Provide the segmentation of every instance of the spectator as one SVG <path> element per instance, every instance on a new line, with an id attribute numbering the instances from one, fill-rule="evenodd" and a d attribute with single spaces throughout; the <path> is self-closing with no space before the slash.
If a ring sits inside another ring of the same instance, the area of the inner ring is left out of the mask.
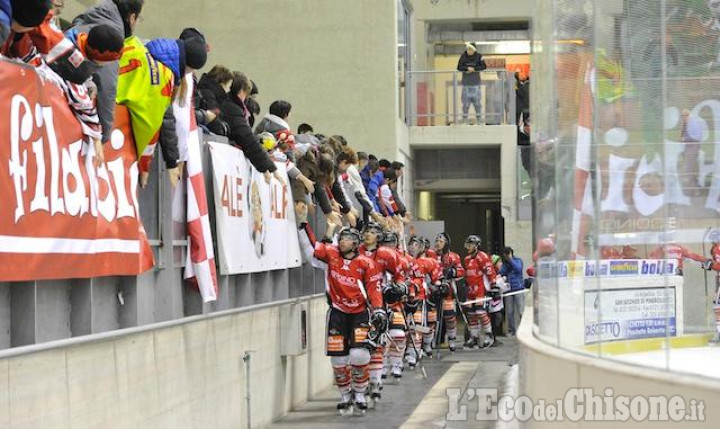
<path id="1" fill-rule="evenodd" d="M 393 198 L 396 204 L 398 209 L 397 211 L 400 217 L 405 218 L 405 222 L 410 220 L 406 218 L 407 211 L 406 207 L 404 203 L 400 197 L 398 190 L 398 184 L 400 179 L 404 173 L 404 164 L 400 162 L 396 161 L 391 163 L 391 168 L 395 173 L 397 178 L 394 184 L 391 188 L 393 193 Z"/>
<path id="2" fill-rule="evenodd" d="M 144 4 L 144 0 L 103 0 L 74 19 L 72 25 L 79 32 L 87 32 L 94 26 L 102 24 L 108 25 L 123 35 L 125 39 L 132 36 Z M 118 89 L 118 61 L 111 61 L 103 65 L 95 73 L 94 79 L 98 84 L 97 108 L 102 130 L 102 141 L 107 142 L 113 129 L 115 106 Z"/>
<path id="3" fill-rule="evenodd" d="M 490 301 L 488 303 L 488 312 L 491 320 L 492 332 L 496 337 L 505 335 L 503 327 L 504 312 L 504 304 L 502 296 L 502 286 L 503 282 L 499 282 L 502 284 L 494 286 L 489 292 Z M 494 265 L 496 272 L 500 272 L 503 265 L 500 255 L 493 254 L 491 257 L 492 264 Z"/>
<path id="4" fill-rule="evenodd" d="M 146 186 L 149 176 L 150 166 L 159 134 L 163 123 L 164 116 L 173 99 L 174 85 L 175 79 L 172 70 L 152 57 L 147 48 L 138 38 L 133 36 L 125 39 L 124 46 L 125 51 L 119 62 L 120 69 L 124 71 L 118 76 L 116 100 L 117 104 L 126 106 L 129 110 L 133 133 L 138 153 L 140 178 L 139 182 L 142 187 Z M 151 72 L 155 79 L 149 79 Z"/>
<path id="5" fill-rule="evenodd" d="M 227 68 L 221 65 L 216 65 L 207 73 L 203 74 L 198 84 L 198 108 L 202 113 L 204 123 L 208 130 L 216 135 L 227 136 L 229 131 L 228 124 L 225 122 L 221 113 L 221 106 L 228 98 L 228 94 L 233 82 L 233 73 Z"/>
<path id="6" fill-rule="evenodd" d="M 303 123 L 299 125 L 298 130 L 298 134 L 310 134 L 314 133 L 314 130 L 312 126 L 306 123 Z"/>
<path id="7" fill-rule="evenodd" d="M 369 160 L 368 154 L 365 152 L 357 152 L 358 162 L 357 170 L 361 171 L 364 169 L 367 164 Z"/>
<path id="8" fill-rule="evenodd" d="M 188 89 L 185 76 L 195 70 L 203 67 L 207 58 L 204 40 L 197 38 L 185 41 L 178 39 L 155 39 L 147 44 L 147 49 L 153 57 L 171 70 L 173 74 L 175 90 L 172 97 L 185 101 Z M 176 122 L 172 105 L 167 107 L 164 115 L 159 137 L 159 141 L 168 172 L 173 186 L 180 180 L 181 172 L 177 165 L 181 158 L 178 146 L 178 135 L 176 131 Z"/>
<path id="9" fill-rule="evenodd" d="M 259 104 L 257 98 L 259 94 L 259 90 L 255 82 L 251 80 L 251 90 L 249 95 L 247 98 L 245 103 L 249 113 L 248 121 L 251 128 L 254 127 L 255 121 L 256 116 L 260 114 L 261 109 Z"/>
<path id="10" fill-rule="evenodd" d="M 379 168 L 379 162 L 375 159 L 370 159 L 368 163 L 362 171 L 360 172 L 363 184 L 372 203 L 374 210 L 380 212 L 379 206 L 377 200 L 377 193 L 383 179 L 376 179 Z"/>
<path id="11" fill-rule="evenodd" d="M 272 103 L 269 108 L 269 113 L 265 115 L 255 129 L 256 135 L 266 131 L 274 135 L 280 131 L 291 129 L 287 122 L 287 119 L 290 113 L 292 107 L 289 102 L 283 100 L 279 100 Z"/>
<path id="12" fill-rule="evenodd" d="M 26 63 L 37 67 L 44 62 L 58 75 L 64 80 L 81 86 L 92 74 L 94 67 L 61 31 L 53 23 L 52 3 L 48 0 L 11 0 L 13 19 L 11 29 L 11 35 L 3 45 L 1 53 L 6 56 L 18 59 Z"/>
<path id="13" fill-rule="evenodd" d="M 367 154 L 360 152 L 356 154 L 351 148 L 347 148 L 337 156 L 338 169 L 347 175 L 346 187 L 361 205 L 363 209 L 362 218 L 364 225 L 368 222 L 371 216 L 376 222 L 380 222 L 381 218 L 378 212 L 374 209 L 373 204 L 367 193 L 366 189 L 364 186 L 358 169 L 359 157 L 363 155 L 367 162 Z"/>
<path id="14" fill-rule="evenodd" d="M 197 107 L 200 98 L 198 84 L 198 80 L 196 75 L 193 70 L 192 74 L 193 88 L 192 98 L 195 117 L 197 125 L 203 127 L 207 127 L 208 119 L 207 112 L 202 110 Z M 200 39 L 204 45 L 206 53 L 210 53 L 210 48 L 203 33 L 196 28 L 188 27 L 181 32 L 179 39 L 186 42 L 191 39 Z"/>
<path id="15" fill-rule="evenodd" d="M 486 64 L 481 55 L 477 51 L 477 46 L 473 43 L 466 43 L 466 50 L 460 57 L 458 63 L 457 70 L 463 73 L 461 78 L 462 88 L 461 97 L 463 117 L 463 123 L 467 123 L 470 104 L 474 106 L 477 124 L 481 124 L 481 105 L 480 96 L 481 98 L 480 86 L 481 80 L 479 72 L 487 68 Z"/>
<path id="16" fill-rule="evenodd" d="M 282 183 L 282 179 L 277 172 L 277 168 L 267 153 L 263 149 L 258 138 L 252 131 L 248 122 L 247 115 L 247 109 L 244 103 L 252 89 L 250 81 L 247 76 L 240 72 L 235 72 L 228 99 L 224 101 L 221 107 L 221 112 L 229 127 L 229 131 L 228 135 L 233 144 L 243 150 L 244 154 L 255 168 L 265 176 L 265 180 L 270 183 L 272 173 Z"/>
<path id="17" fill-rule="evenodd" d="M 519 257 L 515 257 L 512 247 L 504 247 L 501 257 L 502 261 L 502 266 L 499 273 L 506 278 L 510 286 L 510 292 L 516 292 L 525 290 L 523 275 L 523 262 Z M 515 335 L 523 314 L 525 297 L 523 293 L 519 293 L 515 295 L 505 297 L 505 310 L 508 322 L 508 335 Z"/>
<path id="18" fill-rule="evenodd" d="M 98 83 L 91 78 L 83 85 L 84 91 L 76 91 L 78 85 L 70 84 L 66 85 L 69 104 L 82 126 L 84 134 L 92 139 L 95 149 L 97 166 L 104 162 L 104 151 L 102 143 L 102 130 L 98 115 L 95 101 Z M 107 62 L 120 60 L 123 47 L 123 38 L 119 32 L 107 25 L 99 25 L 92 28 L 88 34 L 79 34 L 75 32 L 69 35 L 71 40 L 84 56 L 98 67 Z"/>
<path id="19" fill-rule="evenodd" d="M 520 152 L 522 164 L 530 177 L 533 178 L 532 154 L 530 138 L 531 125 L 530 118 L 530 85 L 529 76 L 525 75 L 520 72 L 515 72 L 516 86 L 516 113 L 517 135 L 517 140 Z"/>

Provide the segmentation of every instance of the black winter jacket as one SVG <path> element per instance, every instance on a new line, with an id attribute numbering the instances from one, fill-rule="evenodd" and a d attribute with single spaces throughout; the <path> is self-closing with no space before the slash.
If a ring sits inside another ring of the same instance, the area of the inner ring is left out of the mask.
<path id="1" fill-rule="evenodd" d="M 274 172 L 278 169 L 262 146 L 258 137 L 253 132 L 247 120 L 244 115 L 244 111 L 242 101 L 235 96 L 226 98 L 221 107 L 221 112 L 229 127 L 229 132 L 228 136 L 235 146 L 243 150 L 244 154 L 255 168 L 262 173 L 266 171 Z"/>
<path id="2" fill-rule="evenodd" d="M 217 116 L 214 121 L 204 124 L 211 132 L 218 135 L 227 136 L 229 132 L 228 125 L 224 119 L 221 110 L 221 106 L 229 97 L 220 84 L 219 84 L 205 74 L 201 78 L 197 86 L 198 92 L 197 105 L 198 109 L 205 111 L 212 111 Z"/>
<path id="3" fill-rule="evenodd" d="M 481 80 L 479 71 L 487 69 L 487 66 L 481 55 L 476 52 L 469 56 L 467 52 L 463 52 L 459 59 L 457 70 L 462 72 L 462 85 L 467 86 L 479 86 Z M 468 72 L 468 67 L 473 67 L 476 72 Z"/>
<path id="4" fill-rule="evenodd" d="M 176 120 L 175 118 L 172 103 L 167 109 L 164 115 L 162 124 L 159 135 L 158 143 L 162 151 L 162 155 L 167 168 L 171 169 L 176 167 L 179 159 L 179 155 L 178 138 L 176 128 Z"/>

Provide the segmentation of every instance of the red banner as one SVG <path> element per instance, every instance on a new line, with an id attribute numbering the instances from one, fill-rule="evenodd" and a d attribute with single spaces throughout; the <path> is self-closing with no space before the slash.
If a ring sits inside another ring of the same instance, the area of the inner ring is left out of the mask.
<path id="1" fill-rule="evenodd" d="M 126 108 L 117 108 L 116 127 L 110 142 L 105 144 L 105 164 L 96 169 L 93 165 L 94 154 L 89 144 L 84 141 L 79 123 L 67 105 L 63 92 L 31 68 L 0 60 L 0 132 L 0 194 L 4 196 L 0 209 L 0 281 L 18 281 L 71 278 L 85 278 L 114 275 L 136 275 L 151 268 L 154 264 L 151 250 L 140 219 L 136 192 L 138 179 L 137 155 Z"/>

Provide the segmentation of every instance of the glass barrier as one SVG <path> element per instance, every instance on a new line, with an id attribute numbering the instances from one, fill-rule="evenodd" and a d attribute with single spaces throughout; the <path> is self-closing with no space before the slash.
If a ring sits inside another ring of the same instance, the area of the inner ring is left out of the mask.
<path id="1" fill-rule="evenodd" d="M 514 90 L 512 100 L 509 100 L 508 73 L 503 69 L 488 69 L 480 73 L 480 85 L 463 85 L 463 73 L 451 70 L 413 71 L 407 73 L 407 87 L 411 90 L 407 115 L 411 126 L 477 125 L 494 125 L 514 123 Z M 513 114 L 509 114 L 511 106 Z"/>
<path id="2" fill-rule="evenodd" d="M 534 223 L 537 274 L 535 335 L 548 343 L 583 354 L 707 377 L 720 377 L 720 372 L 699 362 L 720 355 L 720 348 L 709 347 L 717 343 L 720 320 L 718 297 L 720 262 L 720 60 L 720 23 L 705 2 L 639 0 L 613 1 L 541 0 L 535 3 L 533 74 L 531 93 Z"/>

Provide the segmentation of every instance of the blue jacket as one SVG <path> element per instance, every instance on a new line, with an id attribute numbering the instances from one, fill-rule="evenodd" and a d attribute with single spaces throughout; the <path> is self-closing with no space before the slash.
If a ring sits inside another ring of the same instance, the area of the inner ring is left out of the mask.
<path id="1" fill-rule="evenodd" d="M 11 4 L 10 0 L 0 0 L 0 44 L 2 44 L 9 33 L 11 25 L 12 18 Z"/>
<path id="2" fill-rule="evenodd" d="M 172 70 L 175 80 L 175 84 L 179 85 L 184 75 L 185 67 L 185 49 L 183 40 L 159 38 L 153 40 L 146 44 L 147 49 L 153 57 L 164 65 Z"/>
<path id="3" fill-rule="evenodd" d="M 378 171 L 375 175 L 370 178 L 367 189 L 369 197 L 375 209 L 378 213 L 385 214 L 380 208 L 379 191 L 383 184 L 384 180 L 384 175 L 382 171 Z"/>
<path id="4" fill-rule="evenodd" d="M 499 274 L 506 277 L 511 291 L 515 291 L 524 289 L 523 270 L 523 263 L 521 259 L 517 257 L 513 257 L 511 261 L 503 261 Z"/>
<path id="5" fill-rule="evenodd" d="M 370 169 L 369 165 L 366 165 L 360 172 L 361 179 L 366 190 L 367 191 L 369 185 L 370 177 Z"/>

